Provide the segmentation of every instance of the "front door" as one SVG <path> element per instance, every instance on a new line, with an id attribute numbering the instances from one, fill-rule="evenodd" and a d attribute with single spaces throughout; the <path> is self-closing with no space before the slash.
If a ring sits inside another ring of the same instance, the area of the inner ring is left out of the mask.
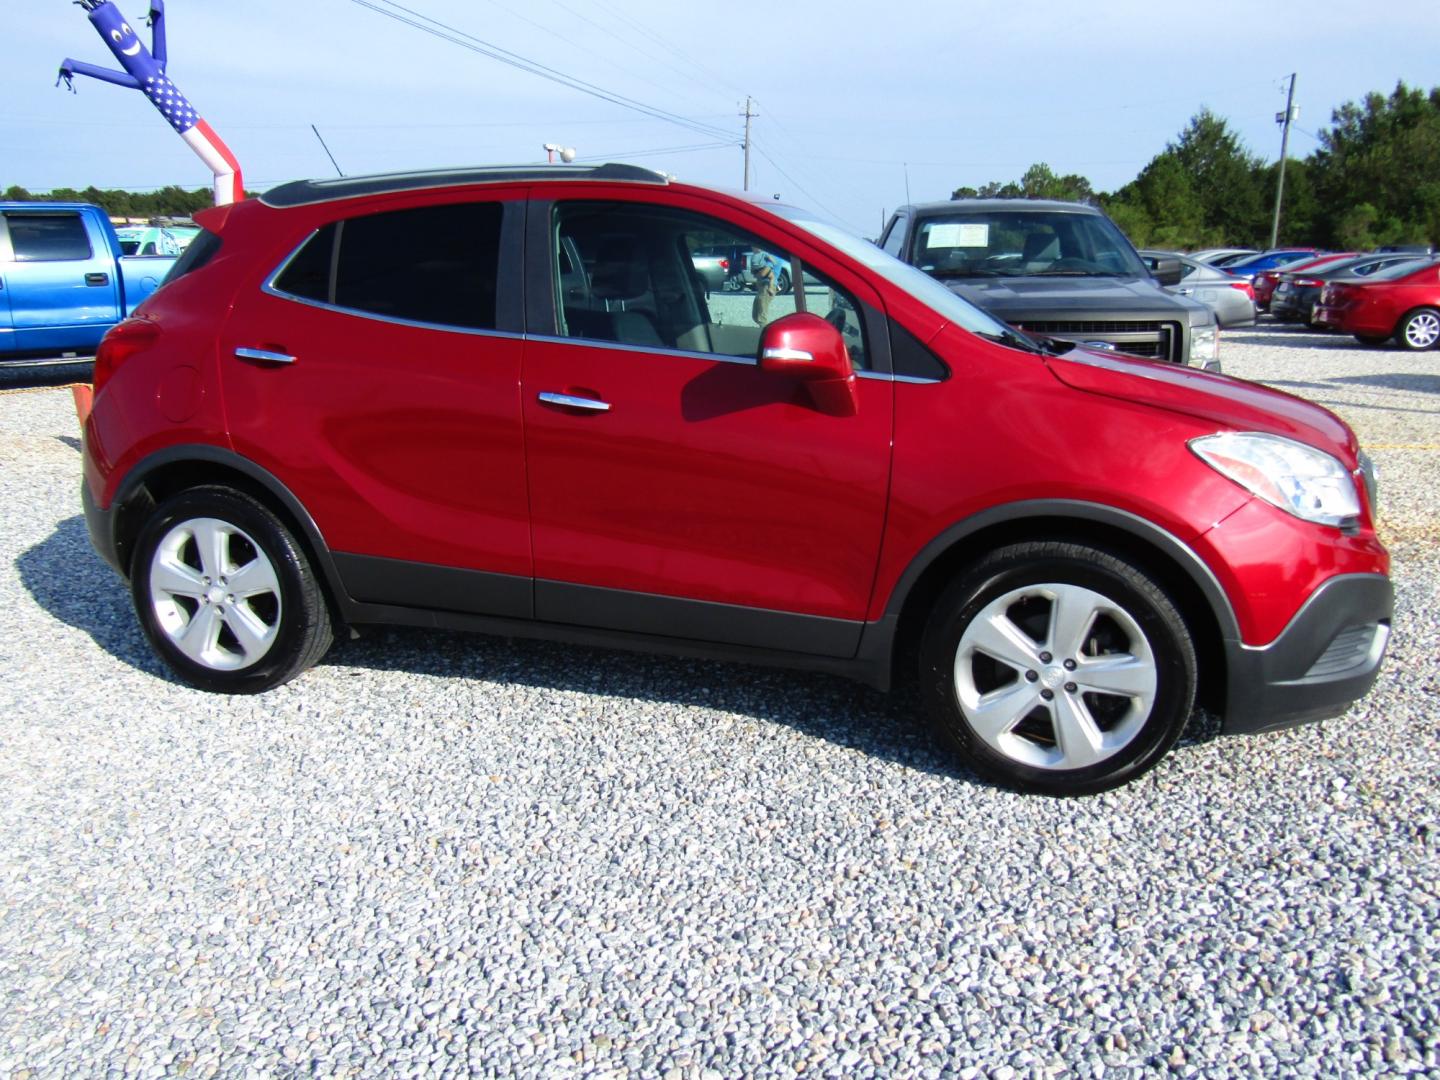
<path id="1" fill-rule="evenodd" d="M 853 656 L 873 585 L 887 495 L 892 414 L 890 381 L 861 378 L 858 413 L 839 417 L 817 407 L 801 383 L 760 371 L 755 361 L 762 323 L 800 309 L 826 316 L 846 333 L 857 370 L 867 364 L 867 318 L 878 322 L 878 299 L 858 277 L 842 285 L 803 267 L 786 248 L 707 215 L 646 204 L 573 201 L 532 207 L 531 254 L 548 262 L 552 298 L 559 296 L 552 324 L 529 327 L 522 388 L 539 619 L 836 656 Z M 754 285 L 736 290 L 705 290 L 691 253 L 719 246 L 743 248 Z M 544 214 L 548 242 L 537 252 L 536 214 Z"/>

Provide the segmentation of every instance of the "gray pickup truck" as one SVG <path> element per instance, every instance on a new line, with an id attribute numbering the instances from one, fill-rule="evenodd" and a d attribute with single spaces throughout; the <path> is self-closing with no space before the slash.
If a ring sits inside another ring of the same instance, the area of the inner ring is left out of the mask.
<path id="1" fill-rule="evenodd" d="M 175 255 L 124 257 L 118 235 L 102 209 L 90 204 L 33 202 L 0 202 L 0 367 L 89 362 L 103 334 L 157 288 L 175 262 Z"/>
<path id="2" fill-rule="evenodd" d="M 1161 262 L 1152 273 L 1120 230 L 1097 208 L 1079 203 L 1022 199 L 961 199 L 900 207 L 892 217 L 879 243 L 885 251 L 925 271 L 977 306 L 1026 331 L 1097 347 L 1219 371 L 1218 328 L 1212 311 L 1201 303 L 1167 293 L 1161 286 L 1180 280 L 1178 261 Z"/>

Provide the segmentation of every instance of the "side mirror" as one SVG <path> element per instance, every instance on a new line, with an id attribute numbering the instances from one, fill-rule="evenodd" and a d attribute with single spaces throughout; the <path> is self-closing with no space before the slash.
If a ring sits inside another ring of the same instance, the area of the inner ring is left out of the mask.
<path id="1" fill-rule="evenodd" d="M 825 319 L 812 313 L 798 312 L 768 323 L 762 331 L 758 356 L 759 367 L 763 371 L 804 382 L 814 403 L 820 410 L 833 415 L 846 416 L 855 415 L 858 405 L 856 378 L 847 348 L 840 332 Z"/>
<path id="2" fill-rule="evenodd" d="M 1153 261 L 1152 275 L 1161 286 L 1169 286 L 1179 284 L 1182 278 L 1183 272 L 1182 265 L 1178 259 L 1170 258 L 1159 258 Z"/>

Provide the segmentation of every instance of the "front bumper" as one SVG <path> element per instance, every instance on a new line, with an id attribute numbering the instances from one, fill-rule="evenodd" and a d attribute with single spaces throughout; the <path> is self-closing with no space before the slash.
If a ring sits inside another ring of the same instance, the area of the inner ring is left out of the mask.
<path id="1" fill-rule="evenodd" d="M 1351 574 L 1330 579 L 1317 589 L 1282 633 L 1269 645 L 1258 649 L 1235 642 L 1226 642 L 1228 683 L 1222 729 L 1226 734 L 1268 731 L 1336 716 L 1369 691 L 1378 675 L 1388 640 L 1393 609 L 1393 588 L 1388 577 L 1378 574 Z"/>

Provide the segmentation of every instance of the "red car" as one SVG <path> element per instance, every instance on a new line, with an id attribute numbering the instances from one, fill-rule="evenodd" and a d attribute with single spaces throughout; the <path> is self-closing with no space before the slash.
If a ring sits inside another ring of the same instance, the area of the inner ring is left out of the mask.
<path id="1" fill-rule="evenodd" d="M 1266 270 L 1256 275 L 1253 280 L 1255 304 L 1258 310 L 1268 312 L 1273 295 L 1283 275 L 1292 275 L 1308 270 L 1316 270 L 1354 256 L 1354 252 L 1331 253 Z"/>
<path id="2" fill-rule="evenodd" d="M 766 662 L 847 675 L 881 688 L 913 681 L 942 738 L 984 775 L 1027 790 L 1076 795 L 1123 783 L 1155 765 L 1201 701 L 1237 733 L 1336 715 L 1372 685 L 1386 645 L 1393 602 L 1387 555 L 1373 528 L 1373 473 L 1348 426 L 1318 405 L 1224 376 L 1023 335 L 873 245 L 801 209 L 687 185 L 630 165 L 496 169 L 298 182 L 197 216 L 204 229 L 155 296 L 105 338 L 96 359 L 94 405 L 84 423 L 84 508 L 95 548 L 128 580 L 139 621 L 156 651 L 181 679 L 217 692 L 264 692 L 316 664 L 341 628 L 400 622 Z M 780 264 L 800 286 L 787 294 L 706 292 L 690 257 L 699 245 L 728 244 Z"/>
<path id="3" fill-rule="evenodd" d="M 1313 318 L 1317 324 L 1351 334 L 1365 345 L 1379 345 L 1392 338 L 1403 348 L 1417 351 L 1435 348 L 1440 341 L 1440 261 L 1427 258 L 1396 265 L 1377 272 L 1363 282 L 1335 282 L 1324 286 Z"/>

